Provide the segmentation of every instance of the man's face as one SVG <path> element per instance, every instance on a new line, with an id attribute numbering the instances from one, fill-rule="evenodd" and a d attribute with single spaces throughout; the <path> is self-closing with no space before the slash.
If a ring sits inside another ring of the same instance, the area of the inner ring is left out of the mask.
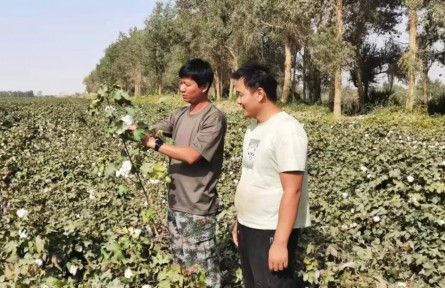
<path id="1" fill-rule="evenodd" d="M 198 102 L 206 97 L 205 91 L 206 93 L 207 91 L 207 85 L 202 86 L 204 87 L 199 87 L 198 85 L 193 79 L 189 78 L 181 78 L 179 84 L 180 91 L 183 99 L 186 102 L 192 104 L 198 103 Z"/>
<path id="2" fill-rule="evenodd" d="M 259 108 L 259 103 L 258 96 L 256 90 L 252 91 L 252 90 L 245 86 L 244 79 L 245 78 L 239 78 L 236 83 L 237 103 L 239 105 L 243 108 L 243 112 L 245 117 L 251 118 L 255 118 L 257 114 L 260 107 Z"/>

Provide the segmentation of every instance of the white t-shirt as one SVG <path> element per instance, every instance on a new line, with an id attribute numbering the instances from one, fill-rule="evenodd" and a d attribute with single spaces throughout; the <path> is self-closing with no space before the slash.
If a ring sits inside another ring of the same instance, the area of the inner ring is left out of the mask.
<path id="1" fill-rule="evenodd" d="M 302 125 L 295 118 L 284 112 L 279 112 L 263 123 L 254 123 L 248 127 L 244 138 L 243 149 L 242 175 L 236 191 L 235 199 L 238 221 L 243 225 L 254 229 L 273 230 L 277 229 L 280 202 L 283 194 L 283 190 L 279 173 L 291 171 L 305 171 L 297 216 L 294 228 L 310 227 L 310 219 L 308 197 L 306 166 L 308 138 Z"/>

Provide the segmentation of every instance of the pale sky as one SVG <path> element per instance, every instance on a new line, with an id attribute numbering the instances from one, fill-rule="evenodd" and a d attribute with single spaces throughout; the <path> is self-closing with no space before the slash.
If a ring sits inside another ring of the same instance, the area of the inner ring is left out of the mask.
<path id="1" fill-rule="evenodd" d="M 85 76 L 94 69 L 99 60 L 103 57 L 105 49 L 118 38 L 119 32 L 128 32 L 131 27 L 143 28 L 145 20 L 155 6 L 156 1 L 146 0 L 77 0 L 73 1 L 41 0 L 0 0 L 0 91 L 18 90 L 23 91 L 33 90 L 34 92 L 41 91 L 45 94 L 53 94 L 83 92 L 85 88 L 82 82 Z"/>
<path id="2" fill-rule="evenodd" d="M 41 0 L 0 0 L 0 91 L 18 90 L 23 91 L 33 90 L 36 94 L 39 90 L 48 95 L 56 95 L 60 93 L 73 94 L 77 92 L 84 92 L 85 88 L 82 81 L 95 67 L 104 54 L 104 50 L 117 39 L 120 32 L 126 33 L 133 27 L 143 28 L 145 20 L 155 6 L 156 0 L 80 0 L 73 1 Z M 430 74 L 432 79 L 440 79 L 445 83 L 445 68 L 434 66 Z M 407 36 L 403 35 L 400 41 L 407 41 Z"/>

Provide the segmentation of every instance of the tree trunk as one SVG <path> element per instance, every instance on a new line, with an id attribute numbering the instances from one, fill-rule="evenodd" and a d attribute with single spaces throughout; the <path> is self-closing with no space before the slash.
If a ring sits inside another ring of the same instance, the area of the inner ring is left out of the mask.
<path id="1" fill-rule="evenodd" d="M 162 90 L 163 86 L 162 88 L 162 83 L 159 83 L 158 86 L 158 94 L 159 96 L 162 95 Z"/>
<path id="2" fill-rule="evenodd" d="M 390 65 L 389 70 L 388 76 L 389 92 L 392 93 L 393 91 L 394 81 L 395 75 L 393 74 L 395 74 L 393 69 L 395 69 L 394 65 L 397 65 L 395 64 L 388 64 Z"/>
<path id="3" fill-rule="evenodd" d="M 133 74 L 134 76 L 134 97 L 138 97 L 142 95 L 141 94 L 143 83 L 143 76 L 141 72 L 136 70 Z"/>
<path id="4" fill-rule="evenodd" d="M 356 68 L 357 86 L 358 93 L 358 97 L 359 111 L 362 111 L 364 107 L 364 102 L 365 94 L 363 85 L 362 74 L 362 68 L 360 64 L 358 64 Z"/>
<path id="5" fill-rule="evenodd" d="M 219 94 L 219 98 L 216 99 L 219 101 L 221 101 L 223 96 L 223 88 L 224 78 L 222 77 L 220 77 L 219 85 L 219 89 L 220 93 Z M 220 74 L 222 74 L 221 72 Z"/>
<path id="6" fill-rule="evenodd" d="M 238 55 L 233 49 L 229 48 L 228 48 L 230 55 L 231 53 L 232 59 L 232 68 L 233 72 L 237 71 L 239 67 L 238 65 L 239 61 L 239 57 Z M 232 79 L 230 79 L 229 98 L 229 99 L 233 99 L 236 94 L 236 90 L 235 83 L 236 85 L 236 80 Z"/>
<path id="7" fill-rule="evenodd" d="M 335 87 L 334 110 L 334 117 L 340 117 L 341 115 L 342 86 L 341 71 L 342 69 L 340 65 L 336 70 L 335 73 Z M 337 35 L 338 39 L 343 39 L 343 0 L 336 0 L 336 11 Z"/>
<path id="8" fill-rule="evenodd" d="M 291 100 L 297 100 L 293 98 L 297 95 L 296 90 L 296 75 L 297 63 L 297 59 L 298 49 L 295 49 L 294 53 L 293 54 L 292 74 L 292 83 L 291 96 Z"/>
<path id="9" fill-rule="evenodd" d="M 137 72 L 134 79 L 134 96 L 135 98 L 140 96 L 141 94 L 142 76 L 140 72 Z"/>
<path id="10" fill-rule="evenodd" d="M 313 90 L 314 90 L 313 95 L 313 97 L 311 97 L 311 102 L 312 104 L 317 103 L 321 104 L 321 77 L 320 72 L 317 67 L 312 67 L 313 73 L 313 81 L 314 85 Z"/>
<path id="11" fill-rule="evenodd" d="M 341 72 L 341 68 L 338 68 L 336 72 L 335 73 L 335 87 L 334 106 L 334 117 L 340 117 L 341 115 L 341 111 L 342 85 Z"/>
<path id="12" fill-rule="evenodd" d="M 409 41 L 409 50 L 410 55 L 408 77 L 408 95 L 406 103 L 406 107 L 405 107 L 408 112 L 412 112 L 414 107 L 416 83 L 416 68 L 417 44 L 416 40 L 417 40 L 417 9 L 410 9 L 410 18 Z"/>
<path id="13" fill-rule="evenodd" d="M 329 94 L 329 105 L 332 105 L 333 108 L 335 96 L 335 75 L 333 75 L 330 77 Z"/>
<path id="14" fill-rule="evenodd" d="M 234 79 L 230 79 L 229 95 L 229 100 L 232 100 L 234 95 L 236 94 L 232 92 L 235 90 L 235 83 L 236 83 Z"/>
<path id="15" fill-rule="evenodd" d="M 305 101 L 307 98 L 307 85 L 308 81 L 307 77 L 308 63 L 309 54 L 308 56 L 309 51 L 306 44 L 306 46 L 304 48 L 303 53 L 303 57 L 302 76 L 302 80 L 303 84 L 302 91 L 302 97 Z M 309 94 L 311 94 L 310 92 Z"/>
<path id="16" fill-rule="evenodd" d="M 424 63 L 423 74 L 423 103 L 425 107 L 428 107 L 428 96 L 429 84 L 428 69 L 429 71 L 427 64 L 428 66 L 428 63 Z"/>
<path id="17" fill-rule="evenodd" d="M 216 100 L 219 101 L 221 100 L 221 92 L 220 87 L 221 87 L 220 83 L 221 81 L 219 73 L 217 69 L 215 71 L 215 77 L 214 75 L 215 81 L 214 81 L 216 96 Z"/>
<path id="18" fill-rule="evenodd" d="M 289 37 L 286 37 L 285 42 L 285 65 L 284 78 L 283 89 L 282 100 L 283 104 L 288 102 L 291 80 L 292 57 L 291 48 L 291 42 Z"/>

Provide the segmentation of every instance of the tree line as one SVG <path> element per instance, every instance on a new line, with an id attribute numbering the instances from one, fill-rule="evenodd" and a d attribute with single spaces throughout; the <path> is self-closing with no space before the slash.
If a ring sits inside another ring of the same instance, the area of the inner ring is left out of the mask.
<path id="1" fill-rule="evenodd" d="M 429 81 L 428 74 L 433 64 L 445 65 L 445 1 L 441 0 L 249 0 L 242 1 L 228 0 L 209 1 L 187 0 L 177 0 L 173 3 L 158 3 L 145 22 L 145 27 L 141 29 L 132 28 L 127 34 L 121 33 L 116 41 L 109 45 L 96 67 L 84 80 L 87 92 L 96 92 L 101 82 L 118 83 L 136 96 L 144 94 L 172 92 L 177 90 L 177 72 L 182 63 L 193 57 L 202 57 L 211 63 L 215 72 L 213 94 L 217 100 L 234 97 L 234 84 L 230 77 L 231 72 L 247 61 L 254 61 L 267 64 L 277 76 L 280 82 L 281 102 L 286 103 L 290 101 L 299 100 L 309 104 L 321 102 L 322 93 L 327 92 L 335 116 L 341 115 L 344 100 L 345 88 L 342 82 L 346 75 L 356 88 L 355 112 L 361 112 L 367 104 L 381 100 L 381 94 L 375 92 L 379 77 L 386 77 L 384 100 L 394 93 L 396 80 L 406 83 L 407 88 L 400 102 L 408 112 L 419 106 L 426 106 L 431 99 L 431 85 L 443 85 Z M 410 34 L 408 43 L 400 42 L 400 26 Z"/>
<path id="2" fill-rule="evenodd" d="M 33 97 L 35 96 L 33 91 L 31 90 L 29 91 L 0 91 L 0 97 Z"/>

